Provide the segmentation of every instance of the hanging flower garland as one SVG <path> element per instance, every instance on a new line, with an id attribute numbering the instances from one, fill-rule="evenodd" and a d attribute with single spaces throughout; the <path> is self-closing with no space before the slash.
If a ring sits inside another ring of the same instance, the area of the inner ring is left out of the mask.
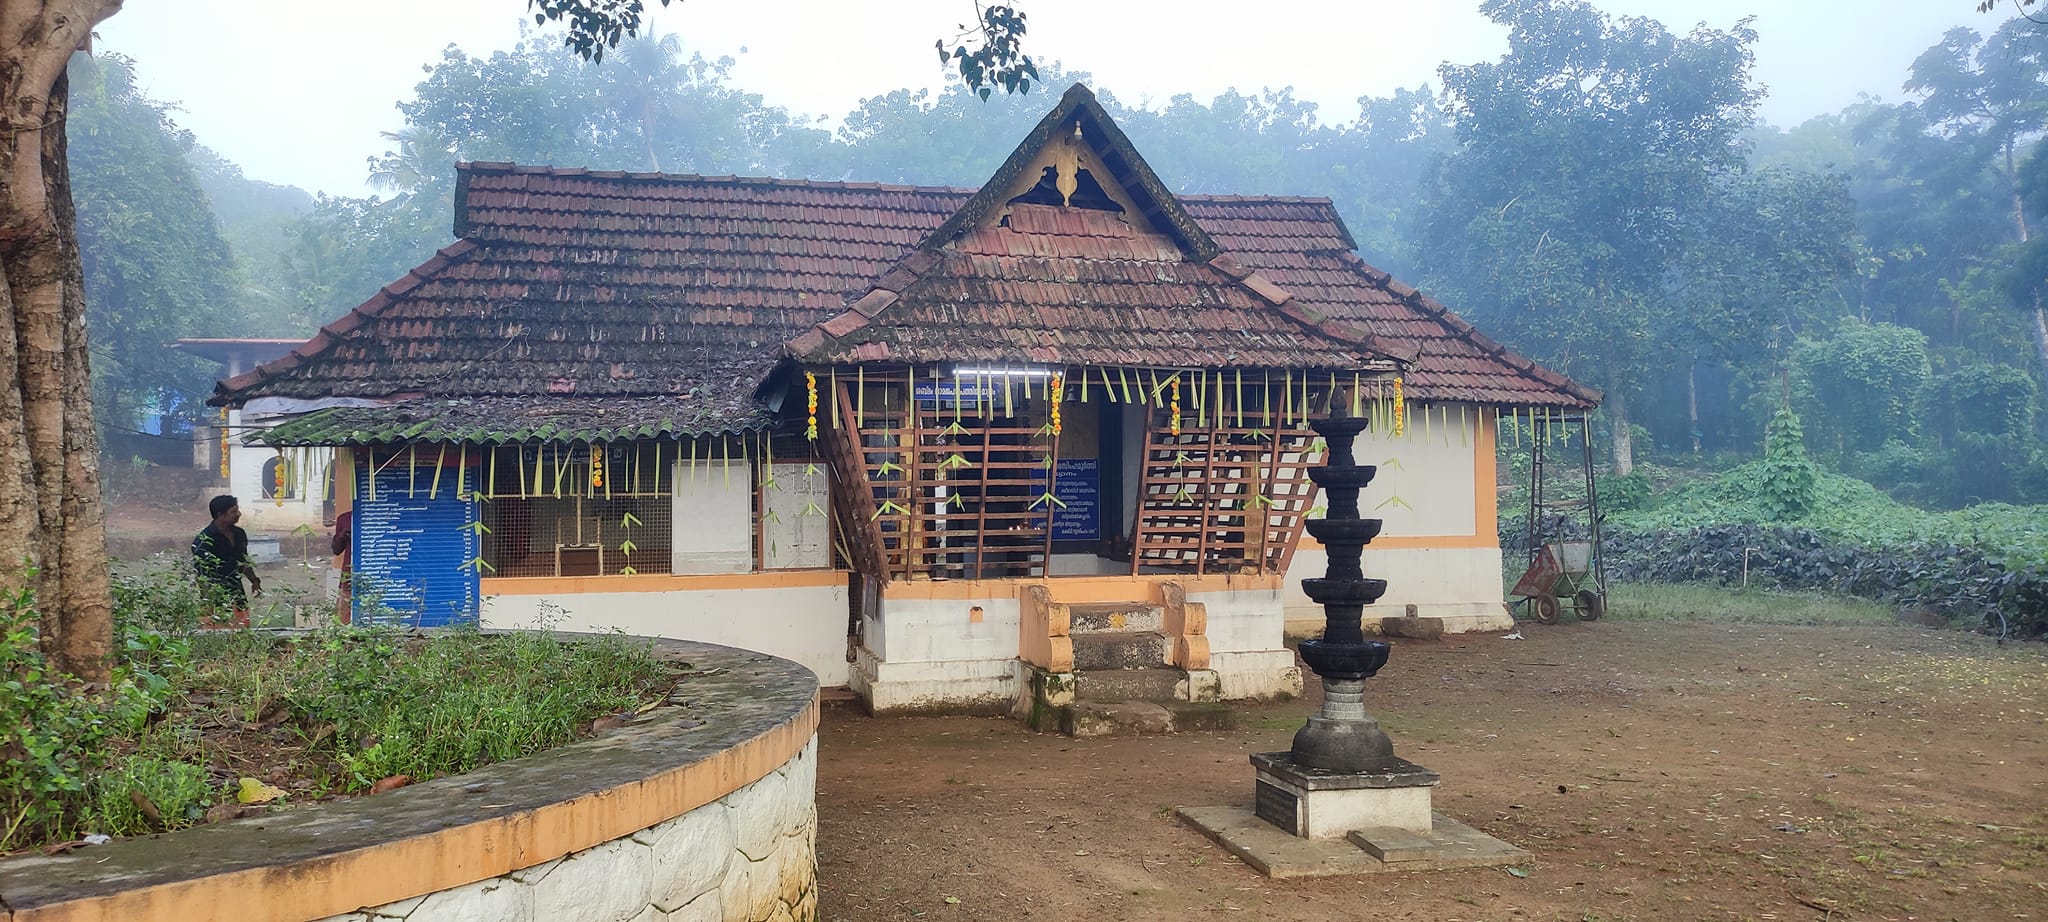
<path id="1" fill-rule="evenodd" d="M 806 436 L 808 440 L 815 442 L 818 436 L 817 408 L 818 404 L 817 379 L 814 373 L 806 372 L 805 376 L 807 391 L 807 423 Z"/>
<path id="2" fill-rule="evenodd" d="M 1056 438 L 1061 434 L 1063 426 L 1061 405 L 1063 398 L 1064 387 L 1063 376 L 1055 375 L 1050 378 L 1049 388 L 1051 409 L 1050 422 L 1050 429 L 1052 436 Z"/>
<path id="3" fill-rule="evenodd" d="M 229 410 L 225 407 L 220 410 L 219 443 L 220 474 L 223 479 L 229 478 L 230 474 Z"/>
<path id="4" fill-rule="evenodd" d="M 1180 393 L 1180 382 L 1177 375 L 1169 380 L 1170 406 L 1170 433 L 1177 438 L 1182 434 L 1182 413 Z"/>
<path id="5" fill-rule="evenodd" d="M 1393 380 L 1393 388 L 1392 409 L 1393 413 L 1392 432 L 1393 437 L 1400 437 L 1404 434 L 1406 421 L 1405 416 L 1405 399 L 1403 378 L 1397 375 Z"/>
<path id="6" fill-rule="evenodd" d="M 280 451 L 274 470 L 273 481 L 275 505 L 281 508 L 284 504 L 286 496 L 286 484 L 288 461 Z"/>

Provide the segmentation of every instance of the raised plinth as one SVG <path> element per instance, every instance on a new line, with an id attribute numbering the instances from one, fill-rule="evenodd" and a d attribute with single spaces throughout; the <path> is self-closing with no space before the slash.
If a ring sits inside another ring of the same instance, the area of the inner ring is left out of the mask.
<path id="1" fill-rule="evenodd" d="M 1250 757 L 1256 771 L 1254 811 L 1260 818 L 1291 834 L 1312 839 L 1341 838 L 1356 829 L 1381 828 L 1428 832 L 1431 828 L 1431 794 L 1441 777 L 1435 772 L 1394 756 L 1370 771 L 1331 771 L 1297 764 L 1290 752 L 1255 753 Z"/>

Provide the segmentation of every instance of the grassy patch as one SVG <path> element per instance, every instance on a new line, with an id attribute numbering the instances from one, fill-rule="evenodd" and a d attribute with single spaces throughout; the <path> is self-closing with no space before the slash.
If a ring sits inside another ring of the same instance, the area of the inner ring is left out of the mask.
<path id="1" fill-rule="evenodd" d="M 1818 592 L 1740 589 L 1693 584 L 1650 583 L 1646 584 L 1619 584 L 1609 587 L 1607 618 L 1629 621 L 1714 622 L 1781 624 L 1875 624 L 1895 621 L 1892 607 L 1868 599 Z"/>
<path id="2" fill-rule="evenodd" d="M 117 662 L 112 688 L 80 689 L 49 674 L 39 648 L 35 599 L 25 590 L 0 600 L 0 851 L 94 834 L 126 836 L 176 829 L 219 816 L 241 790 L 254 788 L 262 801 L 313 799 L 361 791 L 399 774 L 418 782 L 549 749 L 589 734 L 593 719 L 659 699 L 676 677 L 647 644 L 617 636 L 564 642 L 547 633 L 492 635 L 457 628 L 423 633 L 344 627 L 294 636 L 192 630 L 197 608 L 190 581 L 174 574 L 139 582 L 123 577 L 116 586 Z"/>

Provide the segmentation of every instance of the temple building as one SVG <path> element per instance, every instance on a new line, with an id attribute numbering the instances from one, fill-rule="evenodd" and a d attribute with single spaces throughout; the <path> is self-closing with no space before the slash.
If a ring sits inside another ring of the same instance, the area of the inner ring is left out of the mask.
<path id="1" fill-rule="evenodd" d="M 1289 611 L 1320 619 L 1288 573 L 1320 575 L 1325 563 L 1302 523 L 1321 511 L 1305 472 L 1324 452 L 1308 421 L 1339 413 L 1373 420 L 1354 457 L 1381 469 L 1362 503 L 1387 524 L 1364 558 L 1369 572 L 1401 574 L 1367 617 L 1436 617 L 1451 631 L 1506 627 L 1494 504 L 1497 412 L 1582 413 L 1599 396 L 1495 344 L 1436 302 L 1367 265 L 1327 199 L 1177 195 L 1166 188 L 1085 87 L 1073 87 L 980 189 L 606 172 L 478 163 L 458 167 L 454 243 L 286 356 L 221 382 L 214 403 L 261 406 L 284 421 L 255 437 L 282 456 L 334 450 L 336 506 L 351 511 L 357 609 L 418 622 L 607 629 L 726 643 L 793 658 L 881 710 L 1019 705 L 1072 677 L 1126 671 L 1132 687 L 1193 701 L 1296 693 L 1301 679 L 1283 639 Z"/>

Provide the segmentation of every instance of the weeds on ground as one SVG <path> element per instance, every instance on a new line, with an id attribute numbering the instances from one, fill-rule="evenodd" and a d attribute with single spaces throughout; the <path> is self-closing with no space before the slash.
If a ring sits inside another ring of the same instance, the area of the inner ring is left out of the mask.
<path id="1" fill-rule="evenodd" d="M 1820 592 L 1740 589 L 1693 584 L 1653 583 L 1611 584 L 1608 592 L 1606 617 L 1623 621 L 1714 622 L 1777 624 L 1867 624 L 1890 623 L 1896 619 L 1891 607 L 1872 600 Z"/>
<path id="2" fill-rule="evenodd" d="M 29 588 L 0 598 L 0 854 L 35 844 L 68 841 L 89 833 L 122 836 L 169 830 L 203 821 L 215 805 L 230 800 L 241 779 L 252 777 L 304 799 L 361 791 L 392 775 L 424 781 L 558 746 L 586 733 L 594 717 L 635 708 L 674 680 L 648 644 L 617 636 L 560 641 L 550 632 L 484 634 L 469 628 L 410 633 L 393 628 L 337 626 L 291 637 L 248 631 L 198 631 L 202 600 L 182 571 L 173 567 L 115 578 L 116 666 L 110 687 L 93 691 L 52 672 L 39 647 L 37 602 Z"/>

